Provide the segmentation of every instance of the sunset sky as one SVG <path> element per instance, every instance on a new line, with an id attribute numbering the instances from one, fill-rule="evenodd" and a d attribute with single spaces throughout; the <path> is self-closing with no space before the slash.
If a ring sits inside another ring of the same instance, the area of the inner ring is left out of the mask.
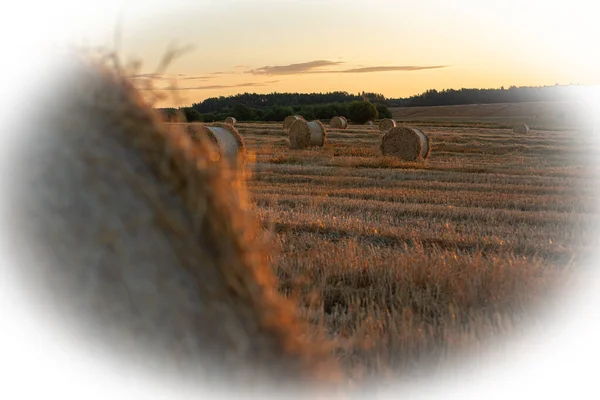
<path id="1" fill-rule="evenodd" d="M 122 8 L 122 53 L 126 59 L 134 57 L 143 61 L 141 74 L 153 73 L 161 57 L 171 44 L 192 45 L 194 49 L 173 61 L 163 78 L 177 77 L 184 106 L 210 97 L 247 92 L 285 92 L 367 91 L 381 93 L 388 97 L 403 97 L 421 93 L 425 90 L 468 87 L 493 88 L 515 85 L 600 84 L 600 62 L 592 43 L 598 32 L 594 6 L 585 1 L 573 0 L 561 5 L 551 2 L 506 0 L 498 2 L 430 0 L 417 1 L 259 0 L 220 0 L 191 2 L 150 2 L 142 13 L 138 1 Z M 114 20 L 112 26 L 93 35 L 83 35 L 93 42 L 112 43 Z M 154 79 L 156 87 L 169 87 L 168 79 Z M 168 101 L 161 106 L 175 105 Z"/>

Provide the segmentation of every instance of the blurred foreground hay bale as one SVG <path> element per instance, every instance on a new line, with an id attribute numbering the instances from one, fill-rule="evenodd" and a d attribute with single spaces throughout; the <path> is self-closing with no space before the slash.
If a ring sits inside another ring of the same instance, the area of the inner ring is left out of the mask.
<path id="1" fill-rule="evenodd" d="M 290 144 L 290 148 L 295 149 L 303 149 L 310 146 L 315 146 L 320 147 L 324 146 L 326 139 L 326 130 L 323 124 L 317 120 L 308 122 L 302 119 L 303 120 L 296 120 L 289 129 Z"/>
<path id="2" fill-rule="evenodd" d="M 423 132 L 418 129 L 405 126 L 398 126 L 393 128 L 382 136 L 380 148 L 383 155 L 390 155 L 408 161 L 422 160 L 427 159 L 430 153 L 431 149 L 429 138 Z"/>
<path id="3" fill-rule="evenodd" d="M 395 120 L 387 118 L 383 119 L 379 122 L 379 130 L 383 133 L 387 132 L 393 128 L 397 126 L 397 124 Z"/>
<path id="4" fill-rule="evenodd" d="M 283 122 L 283 129 L 285 133 L 289 133 L 289 130 L 294 122 L 297 120 L 304 120 L 304 118 L 300 115 L 293 115 L 286 117 Z"/>
<path id="5" fill-rule="evenodd" d="M 348 127 L 348 123 L 346 118 L 342 116 L 336 116 L 331 119 L 329 124 L 331 128 L 336 129 L 345 129 Z"/>
<path id="6" fill-rule="evenodd" d="M 19 227 L 22 261 L 32 260 L 33 269 L 21 272 L 39 286 L 31 293 L 60 314 L 61 324 L 100 344 L 114 356 L 140 360 L 139 365 L 162 369 L 200 384 L 231 383 L 242 391 L 260 391 L 276 385 L 301 385 L 308 389 L 335 384 L 339 378 L 337 367 L 329 361 L 329 348 L 321 341 L 307 339 L 308 325 L 296 318 L 295 306 L 276 291 L 276 280 L 268 263 L 269 254 L 261 238 L 260 224 L 251 213 L 243 172 L 219 161 L 212 146 L 194 145 L 181 123 L 179 132 L 167 128 L 127 81 L 104 64 L 74 57 L 66 63 L 64 77 L 51 82 L 54 104 L 28 121 L 27 134 L 22 135 L 15 167 L 20 171 L 18 183 L 11 194 Z"/>

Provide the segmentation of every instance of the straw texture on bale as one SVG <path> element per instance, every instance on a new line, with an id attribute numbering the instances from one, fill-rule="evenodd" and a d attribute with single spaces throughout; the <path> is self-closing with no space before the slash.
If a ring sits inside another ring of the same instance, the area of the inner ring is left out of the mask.
<path id="1" fill-rule="evenodd" d="M 14 167 L 19 169 L 19 179 L 14 179 L 10 201 L 19 205 L 7 223 L 14 223 L 15 233 L 12 244 L 20 255 L 17 277 L 30 280 L 31 296 L 61 314 L 60 325 L 81 333 L 114 358 L 133 361 L 135 366 L 150 365 L 205 387 L 218 380 L 247 393 L 281 385 L 314 389 L 336 384 L 339 377 L 336 367 L 329 363 L 329 350 L 318 340 L 307 342 L 308 325 L 297 319 L 293 303 L 278 294 L 268 252 L 260 236 L 261 228 L 251 209 L 242 169 L 227 168 L 213 155 L 213 146 L 194 145 L 181 123 L 181 133 L 167 129 L 131 85 L 110 68 L 84 58 L 69 60 L 62 80 L 54 79 L 43 93 L 60 93 L 62 99 L 26 121 L 15 149 Z"/>
<path id="2" fill-rule="evenodd" d="M 296 120 L 292 125 L 289 131 L 290 148 L 295 149 L 301 149 L 312 146 L 322 147 L 325 143 L 326 139 L 326 130 L 323 124 L 317 120 L 308 122 L 304 120 Z"/>
<path id="3" fill-rule="evenodd" d="M 229 116 L 229 117 L 226 118 L 224 122 L 227 124 L 235 125 L 237 121 L 234 117 Z"/>
<path id="4" fill-rule="evenodd" d="M 342 116 L 336 116 L 331 119 L 329 124 L 331 128 L 336 129 L 345 129 L 348 127 L 348 123 L 346 118 Z"/>
<path id="5" fill-rule="evenodd" d="M 428 158 L 431 151 L 429 138 L 421 130 L 404 126 L 399 126 L 393 128 L 383 135 L 380 148 L 383 155 L 388 155 L 396 157 L 406 161 L 414 161 L 419 159 L 423 160 Z"/>
<path id="6" fill-rule="evenodd" d="M 524 124 L 519 124 L 513 127 L 513 133 L 522 134 L 526 134 L 528 133 L 530 129 L 528 125 Z"/>
<path id="7" fill-rule="evenodd" d="M 237 129 L 230 124 L 224 124 L 214 123 L 209 125 L 200 123 L 188 124 L 188 132 L 194 140 L 198 140 L 205 138 L 209 138 L 212 143 L 216 145 L 220 154 L 227 159 L 233 161 L 237 161 L 238 156 L 243 159 L 245 154 L 245 146 L 242 138 Z"/>
<path id="8" fill-rule="evenodd" d="M 379 130 L 382 132 L 386 132 L 397 126 L 397 125 L 396 121 L 392 119 L 387 118 L 382 120 L 381 120 L 379 124 Z"/>
<path id="9" fill-rule="evenodd" d="M 298 120 L 304 120 L 304 118 L 300 115 L 293 115 L 286 117 L 283 122 L 283 128 L 286 133 L 290 131 L 289 130 L 294 122 Z"/>

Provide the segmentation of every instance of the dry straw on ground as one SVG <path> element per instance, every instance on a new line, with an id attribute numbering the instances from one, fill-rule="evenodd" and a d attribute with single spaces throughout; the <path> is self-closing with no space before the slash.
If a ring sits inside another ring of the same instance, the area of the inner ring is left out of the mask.
<path id="1" fill-rule="evenodd" d="M 211 142 L 217 146 L 220 155 L 229 160 L 236 161 L 240 158 L 243 160 L 245 155 L 245 146 L 242 138 L 237 129 L 230 124 L 223 124 L 215 123 L 209 124 L 197 123 L 187 124 L 188 132 L 195 141 L 202 138 L 208 138 Z"/>
<path id="2" fill-rule="evenodd" d="M 530 129 L 528 125 L 524 124 L 519 124 L 513 127 L 513 133 L 522 134 L 526 134 L 528 133 Z"/>
<path id="3" fill-rule="evenodd" d="M 423 132 L 418 129 L 405 126 L 398 126 L 385 133 L 382 138 L 380 148 L 383 155 L 390 155 L 408 161 L 423 160 L 428 158 L 431 148 L 429 138 Z"/>
<path id="4" fill-rule="evenodd" d="M 300 120 L 304 120 L 304 118 L 300 115 L 293 115 L 286 117 L 283 122 L 283 128 L 284 132 L 288 133 L 291 127 L 295 121 Z"/>
<path id="5" fill-rule="evenodd" d="M 230 117 L 228 117 L 223 121 L 227 124 L 235 125 L 237 121 L 234 117 L 228 116 Z"/>
<path id="6" fill-rule="evenodd" d="M 290 144 L 290 148 L 295 149 L 302 149 L 311 146 L 316 146 L 321 147 L 325 144 L 326 138 L 326 130 L 323 124 L 317 120 L 308 122 L 304 120 L 296 120 L 289 129 Z"/>
<path id="7" fill-rule="evenodd" d="M 331 119 L 329 124 L 330 128 L 337 129 L 345 129 L 348 127 L 348 123 L 346 118 L 342 116 L 336 116 Z"/>
<path id="8" fill-rule="evenodd" d="M 388 131 L 397 126 L 397 124 L 395 120 L 387 118 L 380 120 L 379 126 L 379 130 L 384 133 Z"/>
<path id="9" fill-rule="evenodd" d="M 154 365 L 201 385 L 227 381 L 246 393 L 277 384 L 330 384 L 339 378 L 336 367 L 330 364 L 328 349 L 321 341 L 306 342 L 307 324 L 297 319 L 294 306 L 276 291 L 276 280 L 268 263 L 269 255 L 260 234 L 260 224 L 251 213 L 243 171 L 228 168 L 214 156 L 212 146 L 195 145 L 186 133 L 168 129 L 129 83 L 107 66 L 84 59 L 71 58 L 62 80 L 53 80 L 51 89 L 39 93 L 52 93 L 54 106 L 28 120 L 18 153 L 19 180 L 11 195 L 20 207 L 14 211 L 19 225 L 19 243 L 26 243 L 27 249 L 20 252 L 24 265 L 36 265 L 35 271 L 22 271 L 24 279 L 34 273 L 39 284 L 31 294 L 46 304 L 53 304 L 61 316 L 61 325 L 69 325 L 103 346 L 114 358 L 125 357 L 138 365 Z"/>

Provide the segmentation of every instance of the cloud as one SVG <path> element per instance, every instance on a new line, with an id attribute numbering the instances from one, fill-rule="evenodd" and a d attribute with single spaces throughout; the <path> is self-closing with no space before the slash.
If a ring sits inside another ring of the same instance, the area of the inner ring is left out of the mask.
<path id="1" fill-rule="evenodd" d="M 378 72 L 401 71 L 411 71 L 431 69 L 445 68 L 449 66 L 373 66 L 369 67 L 359 66 L 362 68 L 355 68 L 339 70 L 323 69 L 321 68 L 342 64 L 345 62 L 337 61 L 317 60 L 315 61 L 279 66 L 266 66 L 261 68 L 245 71 L 248 73 L 258 75 L 284 75 L 307 74 L 321 74 L 344 73 L 369 73 Z"/>
<path id="2" fill-rule="evenodd" d="M 449 66 L 376 66 L 374 67 L 369 67 L 357 68 L 340 71 L 329 71 L 331 72 L 354 73 L 384 72 L 391 71 L 411 71 L 431 69 L 445 68 Z"/>
<path id="3" fill-rule="evenodd" d="M 238 69 L 238 71 L 220 71 L 212 72 L 209 74 L 215 76 L 226 75 L 238 75 L 244 72 L 239 71 L 239 69 L 244 68 L 248 68 L 250 67 L 244 65 L 240 65 L 233 68 Z"/>
<path id="4" fill-rule="evenodd" d="M 139 74 L 133 75 L 126 77 L 129 79 L 144 79 L 161 80 L 165 80 L 170 78 L 161 74 L 147 73 L 144 74 Z"/>
<path id="5" fill-rule="evenodd" d="M 270 83 L 275 83 L 280 81 L 278 80 L 273 80 L 275 81 L 259 82 L 251 82 L 234 85 L 226 86 L 229 87 L 238 87 L 257 86 L 266 86 Z"/>
<path id="6" fill-rule="evenodd" d="M 316 60 L 314 61 L 278 66 L 267 66 L 255 69 L 244 71 L 247 74 L 273 76 L 305 74 L 324 74 L 347 73 L 368 73 L 398 71 L 412 71 L 445 68 L 449 67 L 445 65 L 431 66 L 374 66 L 368 67 L 360 66 L 356 68 L 336 70 L 323 68 L 342 64 L 346 63 L 341 61 Z M 228 72 L 218 71 L 202 76 L 191 76 L 183 74 L 178 74 L 175 76 L 147 73 L 130 76 L 129 79 L 171 80 L 174 79 L 183 81 L 186 80 L 196 80 L 203 81 L 214 79 L 217 75 L 240 74 L 240 72 Z M 279 82 L 277 81 L 269 81 L 262 83 L 247 83 L 240 86 L 217 85 L 207 86 L 200 86 L 196 88 L 189 88 L 185 90 L 193 90 L 247 86 L 254 86 Z M 233 68 L 247 68 L 247 65 L 238 65 Z M 159 89 L 162 90 L 171 90 L 169 89 Z"/>
<path id="7" fill-rule="evenodd" d="M 325 72 L 328 71 L 314 70 L 316 68 L 324 67 L 342 64 L 345 62 L 338 61 L 316 60 L 308 62 L 292 64 L 281 66 L 267 66 L 260 68 L 247 71 L 245 72 L 248 73 L 258 75 L 289 75 L 306 73 Z"/>
<path id="8" fill-rule="evenodd" d="M 179 74 L 172 76 L 162 74 L 147 73 L 141 74 L 133 75 L 126 78 L 131 79 L 138 79 L 161 80 L 203 80 L 214 79 L 214 77 L 208 76 L 189 76 L 185 74 Z"/>
<path id="9" fill-rule="evenodd" d="M 182 76 L 178 77 L 178 80 L 207 80 L 212 79 L 215 77 L 205 76 L 186 76 L 181 74 L 179 74 L 184 76 Z"/>
<path id="10" fill-rule="evenodd" d="M 279 80 L 272 80 L 274 81 L 260 82 L 248 82 L 239 84 L 231 85 L 209 85 L 189 87 L 176 87 L 154 88 L 153 90 L 179 90 L 183 91 L 188 90 L 199 90 L 222 89 L 228 88 L 251 87 L 255 87 L 268 86 L 268 84 L 273 83 L 279 82 Z M 139 88 L 139 90 L 152 90 L 146 88 Z"/>

